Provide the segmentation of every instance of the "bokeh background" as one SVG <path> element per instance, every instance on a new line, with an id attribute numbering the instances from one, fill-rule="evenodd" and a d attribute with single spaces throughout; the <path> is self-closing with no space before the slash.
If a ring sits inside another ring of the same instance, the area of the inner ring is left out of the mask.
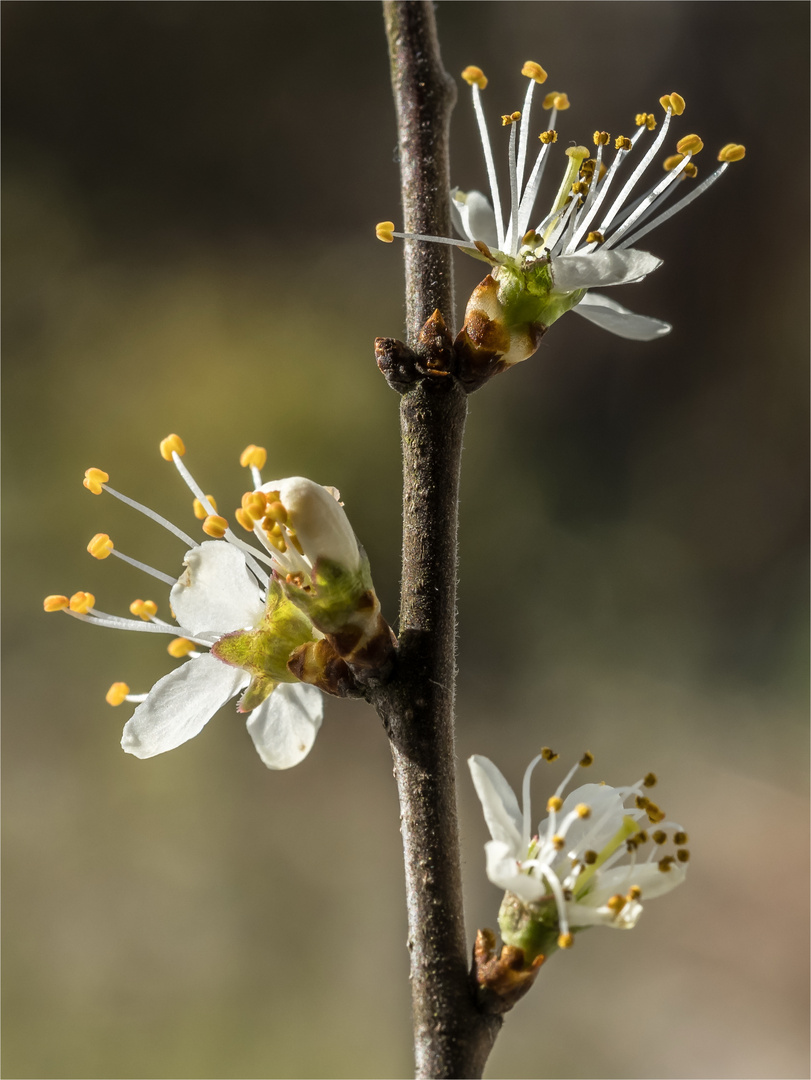
<path id="1" fill-rule="evenodd" d="M 168 668 L 164 641 L 98 631 L 40 610 L 45 593 L 92 590 L 102 609 L 123 613 L 135 595 L 168 599 L 128 566 L 91 561 L 83 547 L 94 532 L 109 532 L 119 548 L 175 573 L 182 553 L 176 541 L 110 498 L 92 499 L 79 482 L 89 464 L 105 468 L 118 488 L 194 528 L 186 492 L 156 445 L 171 430 L 184 436 L 189 466 L 225 508 L 236 505 L 244 483 L 237 456 L 249 441 L 269 447 L 269 474 L 302 473 L 340 488 L 390 618 L 396 617 L 400 531 L 397 401 L 374 367 L 372 338 L 402 333 L 402 253 L 373 239 L 374 222 L 399 215 L 396 139 L 380 10 L 375 3 L 3 3 L 5 343 L 4 1076 L 11 1077 L 398 1077 L 410 1074 L 409 999 L 398 814 L 386 740 L 374 715 L 359 703 L 332 701 L 310 758 L 291 773 L 267 773 L 231 708 L 186 747 L 147 763 L 122 755 L 117 741 L 126 713 L 103 702 L 114 679 L 145 690 Z M 644 241 L 666 264 L 648 281 L 613 294 L 633 308 L 674 322 L 669 338 L 646 345 L 617 340 L 571 315 L 555 325 L 536 356 L 471 398 L 461 513 L 459 756 L 489 754 L 513 782 L 542 742 L 570 760 L 591 748 L 600 778 L 620 784 L 656 768 L 662 804 L 690 830 L 694 858 L 687 886 L 648 908 L 634 933 L 592 932 L 551 963 L 509 1019 L 489 1064 L 490 1077 L 807 1077 L 806 360 L 807 5 L 800 3 L 458 3 L 437 6 L 444 58 L 452 74 L 473 61 L 488 72 L 491 116 L 520 107 L 523 60 L 539 59 L 574 105 L 558 122 L 562 141 L 586 141 L 596 126 L 619 134 L 673 88 L 688 100 L 682 128 L 704 137 L 703 176 L 725 141 L 746 143 L 748 157 L 687 212 Z M 482 816 L 463 765 L 460 785 L 468 927 L 494 926 L 500 893 L 484 879 Z M 485 183 L 472 109 L 462 93 L 453 126 L 453 180 L 468 189 Z M 457 257 L 460 305 L 480 268 Z M 563 772 L 562 762 L 537 779 L 538 804 Z"/>

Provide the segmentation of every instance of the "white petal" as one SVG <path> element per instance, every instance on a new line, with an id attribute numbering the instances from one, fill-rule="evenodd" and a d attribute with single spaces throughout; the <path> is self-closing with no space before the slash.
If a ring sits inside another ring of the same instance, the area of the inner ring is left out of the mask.
<path id="1" fill-rule="evenodd" d="M 123 750 L 140 758 L 148 758 L 175 748 L 197 735 L 222 705 L 235 696 L 250 680 L 246 673 L 223 663 L 208 653 L 186 661 L 155 684 L 144 702 L 140 704 L 124 728 L 121 743 Z"/>
<path id="2" fill-rule="evenodd" d="M 486 757 L 475 755 L 468 759 L 468 763 L 476 791 L 481 802 L 486 822 L 494 841 L 506 844 L 514 859 L 526 854 L 522 849 L 523 816 L 513 791 L 497 767 Z"/>
<path id="3" fill-rule="evenodd" d="M 261 622 L 264 607 L 259 587 L 247 569 L 244 555 L 234 546 L 225 541 L 207 541 L 187 552 L 184 562 L 186 570 L 171 591 L 171 606 L 180 625 L 195 635 L 209 631 L 221 635 L 234 630 L 252 627 Z"/>
<path id="4" fill-rule="evenodd" d="M 321 556 L 351 570 L 356 570 L 360 564 L 359 544 L 344 509 L 328 489 L 304 477 L 291 477 L 285 479 L 264 484 L 261 490 L 265 492 L 279 490 L 280 500 L 288 512 L 291 527 L 295 530 L 305 554 L 313 565 Z"/>
<path id="5" fill-rule="evenodd" d="M 634 866 L 628 865 L 615 867 L 605 871 L 598 871 L 596 887 L 582 898 L 581 902 L 591 906 L 599 906 L 618 893 L 624 895 L 632 885 L 637 885 L 641 891 L 641 900 L 645 902 L 667 893 L 684 882 L 686 875 L 686 866 L 676 863 L 667 872 L 660 871 L 655 861 Z"/>
<path id="6" fill-rule="evenodd" d="M 486 855 L 486 871 L 488 879 L 494 884 L 513 893 L 526 902 L 536 902 L 549 891 L 543 883 L 527 874 L 520 872 L 514 854 L 508 845 L 500 841 L 492 840 L 485 845 Z"/>
<path id="7" fill-rule="evenodd" d="M 588 818 L 579 819 L 572 823 L 566 834 L 566 852 L 577 847 L 585 840 L 585 847 L 600 852 L 623 825 L 625 816 L 631 814 L 624 806 L 622 796 L 612 786 L 591 783 L 582 786 L 569 793 L 557 815 L 558 824 L 580 803 L 589 806 L 591 813 Z M 539 827 L 539 835 L 544 835 L 545 824 Z"/>
<path id="8" fill-rule="evenodd" d="M 322 721 L 323 711 L 323 695 L 316 687 L 300 683 L 284 683 L 277 686 L 266 701 L 250 713 L 246 724 L 261 759 L 269 768 L 279 770 L 295 766 L 306 757 L 313 745 Z"/>
<path id="9" fill-rule="evenodd" d="M 649 253 L 633 249 L 621 250 L 598 250 L 591 253 L 579 255 L 575 254 L 553 257 L 551 266 L 555 292 L 569 293 L 579 289 L 602 287 L 639 281 L 661 265 L 663 261 Z"/>
<path id="10" fill-rule="evenodd" d="M 453 223 L 459 233 L 471 241 L 480 240 L 490 248 L 495 250 L 498 246 L 498 236 L 494 211 L 486 197 L 480 191 L 462 192 L 456 187 L 451 193 L 451 211 Z"/>
<path id="11" fill-rule="evenodd" d="M 643 341 L 653 340 L 669 333 L 673 326 L 655 318 L 635 314 L 614 301 L 595 293 L 588 293 L 573 310 L 591 322 L 617 335 L 627 339 Z"/>

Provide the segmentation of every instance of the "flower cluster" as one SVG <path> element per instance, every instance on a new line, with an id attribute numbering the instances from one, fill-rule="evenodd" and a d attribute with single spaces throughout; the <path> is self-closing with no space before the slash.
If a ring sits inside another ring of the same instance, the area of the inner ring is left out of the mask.
<path id="1" fill-rule="evenodd" d="M 506 891 L 498 920 L 506 944 L 522 948 L 527 961 L 573 944 L 573 932 L 592 925 L 632 929 L 642 912 L 642 902 L 662 895 L 684 881 L 689 858 L 687 834 L 679 824 L 666 820 L 665 812 L 644 793 L 657 782 L 653 773 L 628 787 L 613 787 L 600 782 L 581 785 L 564 797 L 564 793 L 576 772 L 593 764 L 589 752 L 568 773 L 546 804 L 547 816 L 533 829 L 530 795 L 531 775 L 540 760 L 553 761 L 558 757 L 546 747 L 530 762 L 523 779 L 523 808 L 498 768 L 486 757 L 472 756 L 468 763 L 492 838 L 486 845 L 487 878 Z M 673 852 L 664 853 L 669 842 Z"/>
<path id="2" fill-rule="evenodd" d="M 670 201 L 680 182 L 698 175 L 694 159 L 704 144 L 694 133 L 681 138 L 663 162 L 664 174 L 639 195 L 637 186 L 666 143 L 672 118 L 684 113 L 685 100 L 675 91 L 659 99 L 665 113 L 660 126 L 651 112 L 636 114 L 634 135 L 613 137 L 600 129 L 593 134 L 593 149 L 579 145 L 566 148 L 563 176 L 546 212 L 536 213 L 535 206 L 552 147 L 558 141 L 557 116 L 571 105 L 566 94 L 556 91 L 546 94 L 541 105 L 549 114 L 535 160 L 527 175 L 530 121 L 535 89 L 548 78 L 541 65 L 528 60 L 521 72 L 529 80 L 522 110 L 501 117 L 503 126 L 509 129 L 509 201 L 505 214 L 481 98 L 488 81 L 481 69 L 470 66 L 461 75 L 471 88 L 489 179 L 491 200 L 479 191 L 452 190 L 452 214 L 455 227 L 464 240 L 395 231 L 391 221 L 378 224 L 377 237 L 390 243 L 394 236 L 453 245 L 488 263 L 492 270 L 471 295 L 456 346 L 470 365 L 493 373 L 533 355 L 546 328 L 570 309 L 614 334 L 637 340 L 651 340 L 670 332 L 666 322 L 636 314 L 592 289 L 638 282 L 662 264 L 660 259 L 635 247 L 644 236 L 707 190 L 746 149 L 729 143 L 718 153 L 719 167 L 679 199 Z"/>
<path id="3" fill-rule="evenodd" d="M 91 592 L 46 597 L 45 611 L 61 610 L 91 625 L 172 635 L 168 654 L 184 662 L 158 681 L 148 694 L 133 694 L 124 682 L 113 683 L 106 697 L 111 706 L 131 701 L 138 705 L 123 731 L 122 748 L 142 759 L 173 749 L 197 735 L 220 707 L 239 694 L 238 710 L 248 714 L 247 726 L 261 759 L 272 769 L 291 768 L 308 754 L 322 721 L 322 692 L 347 693 L 357 673 L 385 665 L 394 646 L 391 632 L 381 616 L 366 557 L 355 536 L 336 491 L 300 477 L 262 483 L 265 449 L 249 445 L 239 460 L 251 472 L 252 484 L 234 515 L 241 526 L 259 541 L 258 547 L 238 537 L 182 462 L 186 447 L 176 434 L 161 441 L 161 456 L 172 463 L 194 496 L 193 509 L 209 539 L 198 543 L 181 528 L 109 486 L 109 474 L 97 468 L 87 469 L 83 485 L 94 494 L 108 493 L 154 520 L 186 545 L 183 573 L 176 579 L 119 551 L 107 534 L 96 534 L 87 549 L 98 560 L 114 555 L 170 587 L 171 622 L 158 618 L 155 601 L 138 599 L 130 605 L 131 619 L 100 612 Z"/>

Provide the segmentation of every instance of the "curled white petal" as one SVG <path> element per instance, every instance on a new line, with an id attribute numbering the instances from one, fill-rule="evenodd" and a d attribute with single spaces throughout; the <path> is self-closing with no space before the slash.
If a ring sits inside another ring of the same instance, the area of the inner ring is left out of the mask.
<path id="1" fill-rule="evenodd" d="M 513 851 L 508 844 L 498 840 L 491 840 L 485 844 L 486 858 L 486 871 L 488 879 L 494 884 L 517 895 L 523 901 L 529 903 L 536 902 L 549 891 L 542 882 L 526 873 L 522 873 Z"/>
<path id="2" fill-rule="evenodd" d="M 497 767 L 488 758 L 475 754 L 468 761 L 475 789 L 481 802 L 485 819 L 493 840 L 506 845 L 513 859 L 517 858 L 523 846 L 522 834 L 523 824 L 523 817 L 514 792 Z"/>
<path id="3" fill-rule="evenodd" d="M 649 253 L 633 249 L 621 250 L 599 250 L 584 254 L 561 255 L 552 259 L 551 268 L 555 292 L 568 293 L 578 290 L 625 284 L 641 280 L 662 264 L 662 260 Z"/>
<path id="4" fill-rule="evenodd" d="M 279 770 L 295 766 L 306 757 L 313 745 L 322 721 L 323 711 L 323 695 L 316 687 L 300 683 L 294 684 L 284 683 L 277 686 L 266 701 L 250 713 L 246 724 L 260 758 L 269 768 Z"/>
<path id="5" fill-rule="evenodd" d="M 591 783 L 583 785 L 569 793 L 566 797 L 556 819 L 559 824 L 580 804 L 588 805 L 590 812 L 589 817 L 576 819 L 569 827 L 566 833 L 566 852 L 583 845 L 598 852 L 613 838 L 621 827 L 627 812 L 621 794 L 611 786 Z M 539 827 L 539 835 L 544 836 L 548 827 L 548 818 Z"/>
<path id="6" fill-rule="evenodd" d="M 666 322 L 650 317 L 636 314 L 614 301 L 596 293 L 589 293 L 572 309 L 577 313 L 596 325 L 621 337 L 632 340 L 647 341 L 663 337 L 671 331 L 672 326 Z"/>
<path id="7" fill-rule="evenodd" d="M 265 492 L 279 490 L 281 501 L 288 513 L 289 523 L 295 531 L 305 555 L 313 566 L 319 558 L 326 558 L 352 571 L 359 567 L 361 559 L 359 544 L 344 509 L 328 489 L 304 477 L 291 477 L 265 484 L 260 489 Z"/>
<path id="8" fill-rule="evenodd" d="M 187 661 L 158 681 L 124 727 L 121 744 L 126 752 L 143 759 L 172 750 L 197 735 L 218 710 L 248 684 L 249 676 L 244 672 L 227 665 L 207 654 Z"/>
<path id="9" fill-rule="evenodd" d="M 498 247 L 498 237 L 495 214 L 489 200 L 480 192 L 475 190 L 466 193 L 455 187 L 451 192 L 451 213 L 454 226 L 461 235 L 472 241 L 480 240 L 493 250 Z"/>
<path id="10" fill-rule="evenodd" d="M 247 568 L 245 557 L 236 547 L 223 541 L 212 540 L 190 550 L 184 558 L 185 571 L 171 591 L 171 604 L 179 623 L 194 634 L 212 631 L 219 636 L 228 632 L 257 625 L 262 620 L 264 605 L 259 587 Z"/>

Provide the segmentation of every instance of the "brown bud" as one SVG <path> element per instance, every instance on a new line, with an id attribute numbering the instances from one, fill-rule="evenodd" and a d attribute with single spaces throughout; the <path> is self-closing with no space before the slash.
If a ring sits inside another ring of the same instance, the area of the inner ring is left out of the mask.
<path id="1" fill-rule="evenodd" d="M 292 652 L 287 664 L 288 670 L 300 680 L 320 688 L 324 692 L 340 697 L 359 696 L 359 690 L 352 674 L 344 660 L 338 655 L 333 646 L 326 638 L 315 642 L 308 642 L 301 645 Z"/>
<path id="2" fill-rule="evenodd" d="M 472 975 L 477 987 L 479 1002 L 486 1011 L 496 1014 L 503 1014 L 510 1010 L 531 987 L 545 956 L 539 954 L 531 964 L 525 964 L 524 951 L 519 947 L 503 945 L 499 955 L 496 951 L 496 936 L 490 929 L 479 929 L 473 951 Z"/>
<path id="3" fill-rule="evenodd" d="M 417 355 L 403 343 L 395 339 L 389 338 L 376 338 L 375 343 L 375 354 L 378 367 L 391 388 L 399 393 L 405 393 L 416 385 L 420 380 L 421 374 L 417 367 Z"/>
<path id="4" fill-rule="evenodd" d="M 424 324 L 418 336 L 420 369 L 428 376 L 448 377 L 452 375 L 455 367 L 455 356 L 452 339 L 438 308 Z"/>

